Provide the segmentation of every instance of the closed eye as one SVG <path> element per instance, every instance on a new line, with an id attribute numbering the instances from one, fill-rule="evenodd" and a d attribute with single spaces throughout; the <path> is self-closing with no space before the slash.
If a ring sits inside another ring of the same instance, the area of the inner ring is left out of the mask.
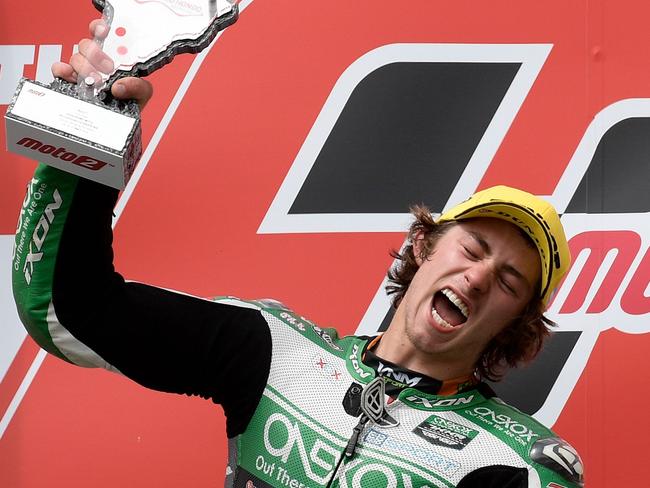
<path id="1" fill-rule="evenodd" d="M 475 260 L 479 259 L 479 256 L 469 248 L 466 246 L 462 246 L 465 252 L 468 256 L 474 260 Z"/>
<path id="2" fill-rule="evenodd" d="M 502 278 L 501 277 L 500 281 L 504 288 L 511 294 L 516 295 L 516 292 L 514 288 L 506 279 Z"/>

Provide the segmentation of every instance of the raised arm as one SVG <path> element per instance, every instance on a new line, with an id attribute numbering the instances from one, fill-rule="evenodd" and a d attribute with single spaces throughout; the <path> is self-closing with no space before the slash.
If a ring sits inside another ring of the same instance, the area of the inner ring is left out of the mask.
<path id="1" fill-rule="evenodd" d="M 114 189 L 41 165 L 30 182 L 20 215 L 12 264 L 14 293 L 20 317 L 32 337 L 47 351 L 73 364 L 115 370 L 145 386 L 163 391 L 203 396 L 223 405 L 228 419 L 228 433 L 232 436 L 242 431 L 251 416 L 263 389 L 269 369 L 271 346 L 267 323 L 257 309 L 222 304 L 138 283 L 127 282 L 114 270 L 112 243 L 112 211 L 119 194 Z M 127 95 L 139 96 L 138 100 L 144 105 L 151 94 L 149 82 L 138 79 L 125 79 L 116 82 L 125 85 Z M 59 64 L 54 67 L 54 74 L 71 78 L 78 72 L 72 65 Z M 76 59 L 84 56 L 85 48 Z"/>

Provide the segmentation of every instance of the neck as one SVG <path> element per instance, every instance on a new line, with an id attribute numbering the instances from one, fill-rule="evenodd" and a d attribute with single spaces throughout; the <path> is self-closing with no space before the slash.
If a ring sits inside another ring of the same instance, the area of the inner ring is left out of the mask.
<path id="1" fill-rule="evenodd" d="M 418 347 L 417 338 L 410 337 L 405 324 L 403 307 L 399 306 L 387 330 L 383 335 L 380 342 L 374 352 L 380 357 L 410 370 L 421 373 L 441 381 L 456 380 L 460 378 L 469 378 L 473 376 L 474 362 L 468 362 L 467 358 L 456 353 L 448 353 L 444 350 L 430 351 L 425 351 Z"/>
<path id="2" fill-rule="evenodd" d="M 392 397 L 397 397 L 401 391 L 407 388 L 415 388 L 424 393 L 443 396 L 456 394 L 477 383 L 474 377 L 463 376 L 442 381 L 422 373 L 410 370 L 378 356 L 372 349 L 376 346 L 380 337 L 378 337 L 368 344 L 363 356 L 363 362 L 375 370 L 378 375 L 386 378 L 385 386 L 386 390 L 386 394 Z"/>

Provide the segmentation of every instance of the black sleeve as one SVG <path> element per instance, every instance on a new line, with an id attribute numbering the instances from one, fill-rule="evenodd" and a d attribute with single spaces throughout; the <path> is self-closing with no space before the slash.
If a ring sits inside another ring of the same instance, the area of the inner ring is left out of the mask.
<path id="1" fill-rule="evenodd" d="M 232 437 L 242 432 L 250 419 L 262 394 L 267 379 L 271 357 L 271 338 L 267 323 L 257 310 L 221 304 L 137 283 L 126 282 L 113 268 L 111 217 L 118 193 L 113 189 L 80 179 L 64 226 L 54 272 L 52 300 L 59 322 L 78 340 L 90 348 L 126 376 L 147 387 L 162 391 L 202 396 L 222 405 L 226 414 L 228 436 Z"/>
<path id="2" fill-rule="evenodd" d="M 528 488 L 528 474 L 527 469 L 498 465 L 480 468 L 470 473 L 463 478 L 457 486 L 457 488 Z"/>

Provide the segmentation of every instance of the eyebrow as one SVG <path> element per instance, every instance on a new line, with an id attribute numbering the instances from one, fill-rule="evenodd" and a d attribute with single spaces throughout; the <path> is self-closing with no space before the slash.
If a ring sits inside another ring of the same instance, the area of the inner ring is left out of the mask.
<path id="1" fill-rule="evenodd" d="M 483 252 L 490 256 L 491 253 L 491 249 L 488 242 L 481 233 L 474 231 L 469 230 L 468 233 L 479 245 L 482 248 Z M 523 274 L 513 266 L 509 264 L 505 264 L 500 268 L 504 271 L 512 275 L 516 278 L 520 280 L 530 287 L 531 285 Z"/>
<path id="2" fill-rule="evenodd" d="M 474 238 L 480 246 L 485 253 L 489 255 L 490 253 L 491 255 L 491 249 L 488 243 L 483 236 L 479 233 L 475 231 L 467 231 L 470 236 Z"/>

